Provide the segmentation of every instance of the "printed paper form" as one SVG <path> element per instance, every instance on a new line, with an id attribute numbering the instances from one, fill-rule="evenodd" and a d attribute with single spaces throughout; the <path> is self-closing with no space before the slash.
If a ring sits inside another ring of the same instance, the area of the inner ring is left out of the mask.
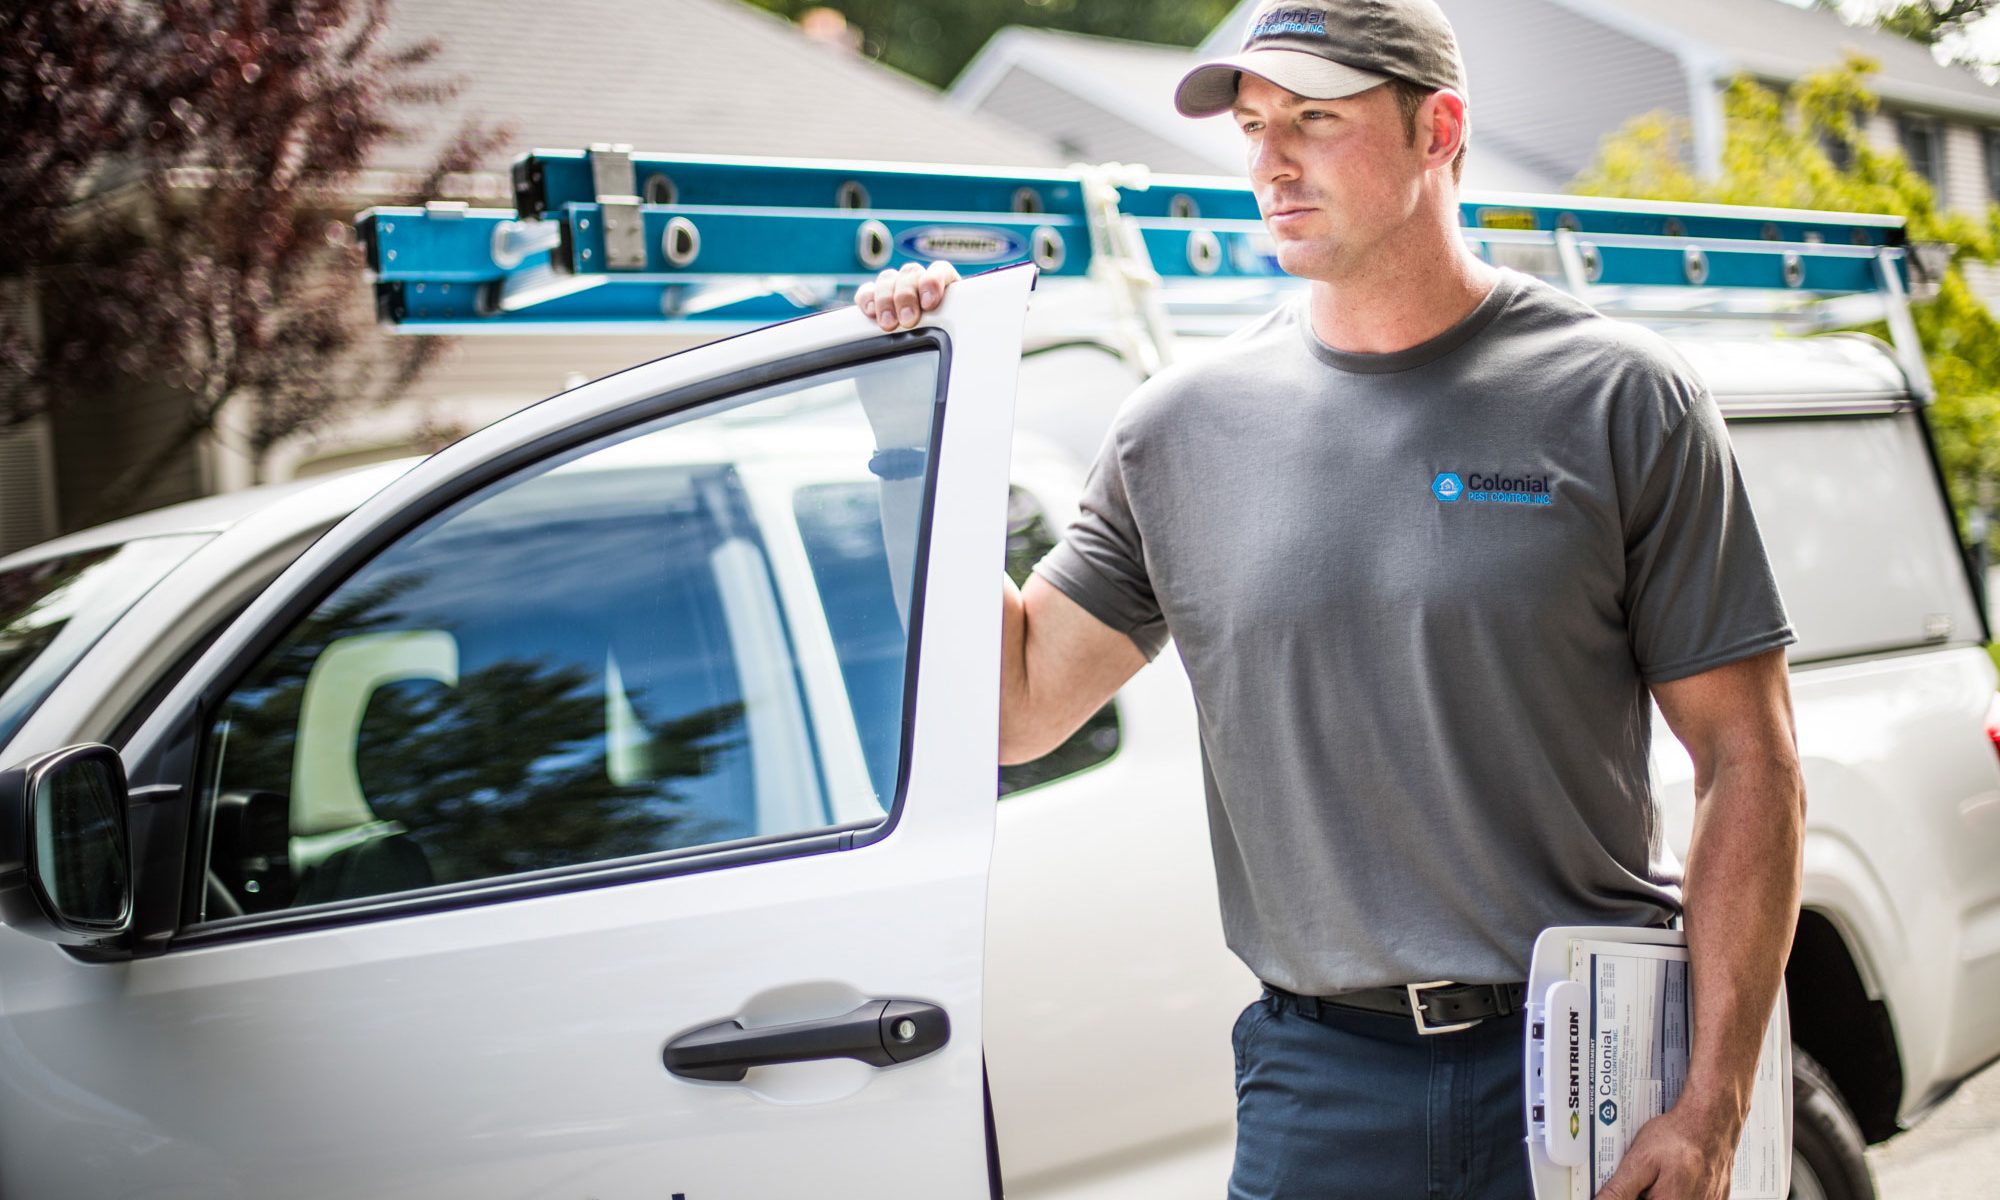
<path id="1" fill-rule="evenodd" d="M 1609 1178 L 1645 1122 L 1673 1106 L 1683 1088 L 1691 1043 L 1691 1005 L 1687 951 L 1682 947 L 1579 941 L 1572 944 L 1572 976 L 1590 988 L 1589 1115 L 1592 1129 L 1589 1170 L 1572 1171 L 1572 1200 L 1588 1200 Z M 1790 1155 L 1784 1142 L 1782 1070 L 1786 1055 L 1771 1042 L 1780 1032 L 1775 1023 L 1767 1029 L 1748 1119 L 1735 1159 L 1731 1200 L 1782 1200 L 1780 1155 Z"/>

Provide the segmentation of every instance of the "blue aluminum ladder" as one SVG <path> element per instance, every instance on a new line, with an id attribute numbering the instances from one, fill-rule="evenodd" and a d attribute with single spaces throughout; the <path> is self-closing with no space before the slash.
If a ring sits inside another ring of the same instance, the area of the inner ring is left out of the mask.
<path id="1" fill-rule="evenodd" d="M 514 209 L 475 208 L 455 203 L 370 208 L 356 217 L 383 322 L 409 333 L 657 331 L 672 327 L 720 332 L 794 317 L 843 303 L 882 269 L 946 258 L 966 272 L 1033 261 L 1052 283 L 1084 278 L 1120 283 L 1131 309 L 1157 338 L 1171 339 L 1173 326 L 1267 309 L 1276 290 L 1298 285 L 1280 272 L 1247 183 L 1219 178 L 1153 175 L 1127 167 L 1019 170 L 640 154 L 617 144 L 581 150 L 536 150 L 513 164 Z M 1886 319 L 1918 390 L 1929 390 L 1907 305 L 1913 261 L 1902 220 L 1885 216 L 1540 195 L 1468 195 L 1460 210 L 1465 237 L 1483 257 L 1548 277 L 1608 311 L 1644 315 L 1797 315 L 1827 301 L 1867 296 L 1877 303 L 1863 319 Z"/>

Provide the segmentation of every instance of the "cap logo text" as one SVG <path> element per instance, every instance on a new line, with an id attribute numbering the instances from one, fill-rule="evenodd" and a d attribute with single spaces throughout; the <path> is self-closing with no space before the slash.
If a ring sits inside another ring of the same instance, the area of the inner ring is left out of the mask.
<path id="1" fill-rule="evenodd" d="M 1268 37 L 1281 36 L 1309 36 L 1326 37 L 1325 11 L 1317 8 L 1296 7 L 1273 10 L 1260 17 L 1245 43 Z"/>

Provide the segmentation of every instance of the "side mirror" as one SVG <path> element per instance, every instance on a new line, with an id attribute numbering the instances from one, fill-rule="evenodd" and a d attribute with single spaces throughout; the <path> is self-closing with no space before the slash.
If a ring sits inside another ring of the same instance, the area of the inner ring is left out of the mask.
<path id="1" fill-rule="evenodd" d="M 127 932 L 133 912 L 130 842 L 127 821 L 127 784 L 120 756 L 108 746 L 91 744 L 69 747 L 0 773 L 0 922 L 25 933 L 64 945 L 98 945 Z"/>

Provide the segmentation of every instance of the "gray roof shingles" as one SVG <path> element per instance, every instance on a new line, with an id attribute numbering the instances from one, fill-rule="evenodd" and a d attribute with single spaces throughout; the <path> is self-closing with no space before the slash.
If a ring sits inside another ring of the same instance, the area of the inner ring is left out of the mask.
<path id="1" fill-rule="evenodd" d="M 1079 91 L 1121 118 L 1136 122 L 1151 133 L 1186 146 L 1192 153 L 1213 162 L 1208 170 L 1234 170 L 1241 158 L 1241 142 L 1230 122 L 1216 119 L 1195 120 L 1177 113 L 1172 99 L 1175 86 L 1197 60 L 1191 49 L 1051 29 L 1016 26 L 1003 31 L 1024 66 Z"/>
<path id="2" fill-rule="evenodd" d="M 1860 51 L 1880 64 L 1876 85 L 1885 97 L 1909 104 L 2000 116 L 2000 94 L 1968 69 L 1938 63 L 1928 48 L 1895 34 L 1847 24 L 1832 12 L 1799 8 L 1782 0 L 1561 0 L 1578 11 L 1613 10 L 1661 28 L 1677 38 L 1708 48 L 1733 65 L 1760 77 L 1788 81 L 1841 62 L 1850 51 Z"/>
<path id="3" fill-rule="evenodd" d="M 847 51 L 810 40 L 784 19 L 731 0 L 402 0 L 391 9 L 391 44 L 437 39 L 441 50 L 428 71 L 460 81 L 461 92 L 440 110 L 425 115 L 420 136 L 379 156 L 379 167 L 408 168 L 426 164 L 464 116 L 511 128 L 513 135 L 489 170 L 528 147 L 573 148 L 596 142 L 624 142 L 651 152 L 1036 166 L 1060 165 L 1055 146 L 1002 121 L 956 109 L 927 85 Z"/>

